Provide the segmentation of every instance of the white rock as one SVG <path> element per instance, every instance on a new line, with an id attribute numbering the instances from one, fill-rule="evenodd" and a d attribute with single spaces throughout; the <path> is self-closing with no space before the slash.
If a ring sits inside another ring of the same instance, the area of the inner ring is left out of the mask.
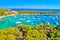
<path id="1" fill-rule="evenodd" d="M 11 14 L 12 17 L 14 14 Z"/>

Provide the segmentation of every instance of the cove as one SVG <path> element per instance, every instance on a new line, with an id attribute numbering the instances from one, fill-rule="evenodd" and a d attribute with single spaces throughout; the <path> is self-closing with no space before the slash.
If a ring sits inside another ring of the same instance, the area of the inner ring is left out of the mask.
<path id="1" fill-rule="evenodd" d="M 12 16 L 7 16 L 1 19 L 0 22 L 0 29 L 9 28 L 11 26 L 17 26 L 15 25 L 19 23 L 20 24 L 31 26 L 30 25 L 34 27 L 36 24 L 42 24 L 40 23 L 45 24 L 50 24 L 54 26 L 58 25 L 59 23 L 60 25 L 60 14 L 52 14 L 54 15 L 50 14 L 46 15 L 47 14 L 35 14 L 37 15 L 32 14 L 28 15 L 27 14 L 25 15 L 16 15 L 16 17 Z"/>

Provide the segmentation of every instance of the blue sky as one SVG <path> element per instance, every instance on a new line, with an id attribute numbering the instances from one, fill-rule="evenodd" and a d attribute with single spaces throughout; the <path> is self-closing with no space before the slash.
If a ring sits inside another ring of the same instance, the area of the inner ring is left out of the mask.
<path id="1" fill-rule="evenodd" d="M 28 9 L 30 9 L 28 8 L 33 9 L 60 9 L 60 0 L 0 0 L 0 8 L 18 8 L 25 9 L 23 8 Z"/>

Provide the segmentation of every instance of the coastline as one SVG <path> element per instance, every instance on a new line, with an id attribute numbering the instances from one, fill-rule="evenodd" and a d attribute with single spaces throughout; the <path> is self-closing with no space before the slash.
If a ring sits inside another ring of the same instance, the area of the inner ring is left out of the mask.
<path id="1" fill-rule="evenodd" d="M 39 15 L 37 14 L 12 14 L 10 15 L 6 15 L 0 16 L 0 20 L 1 19 L 8 16 L 12 16 L 17 17 L 14 15 Z M 39 14 L 42 15 L 59 15 L 57 14 Z"/>

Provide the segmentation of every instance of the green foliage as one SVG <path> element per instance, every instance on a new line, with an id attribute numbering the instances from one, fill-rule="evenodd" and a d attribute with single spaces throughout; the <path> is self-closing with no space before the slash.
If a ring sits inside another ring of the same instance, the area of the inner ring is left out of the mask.
<path id="1" fill-rule="evenodd" d="M 16 28 L 11 27 L 7 29 L 1 30 L 0 31 L 0 38 L 1 40 L 5 39 L 9 40 L 16 40 L 16 38 L 20 40 L 20 39 L 29 40 L 60 40 L 60 30 L 57 29 L 52 27 L 51 25 L 45 24 L 46 25 L 41 24 L 37 24 L 36 27 L 33 28 L 33 27 L 20 24 L 18 24 L 17 23 Z M 52 28 L 50 29 L 52 30 L 47 30 L 46 27 Z M 22 27 L 23 30 L 22 31 L 20 30 Z M 14 33 L 15 33 L 15 34 L 14 35 Z M 7 35 L 7 36 L 6 37 L 6 35 Z M 7 38 L 8 36 L 8 39 Z"/>
<path id="2" fill-rule="evenodd" d="M 6 14 L 4 13 L 9 11 L 9 9 L 6 9 L 0 8 L 0 16 L 1 16 L 5 15 Z"/>
<path id="3" fill-rule="evenodd" d="M 6 11 L 8 15 L 9 13 L 10 15 L 11 10 L 10 9 L 0 8 L 0 16 L 6 15 Z"/>

